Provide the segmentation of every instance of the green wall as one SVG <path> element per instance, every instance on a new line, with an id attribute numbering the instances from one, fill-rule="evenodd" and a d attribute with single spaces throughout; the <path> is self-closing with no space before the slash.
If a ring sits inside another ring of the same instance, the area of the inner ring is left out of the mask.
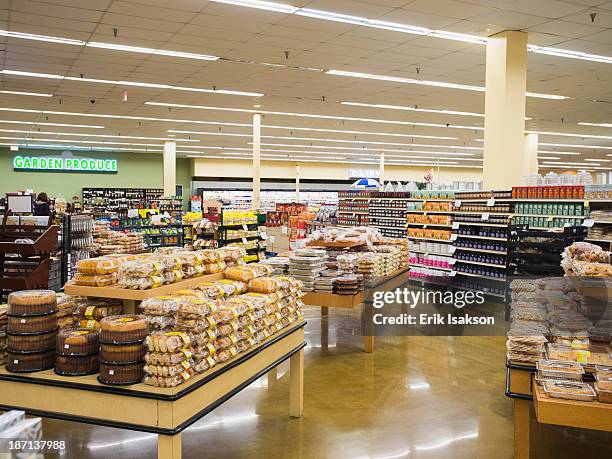
<path id="1" fill-rule="evenodd" d="M 44 191 L 50 196 L 55 197 L 61 194 L 66 200 L 70 201 L 72 196 L 77 195 L 81 197 L 83 187 L 100 187 L 117 188 L 121 187 L 140 188 L 163 188 L 163 169 L 162 158 L 161 154 L 96 152 L 82 151 L 72 151 L 75 157 L 118 159 L 118 173 L 110 174 L 51 172 L 14 172 L 12 162 L 15 155 L 33 156 L 61 156 L 61 150 L 22 149 L 14 153 L 8 148 L 0 148 L 0 195 L 17 190 L 32 189 L 36 192 Z M 189 199 L 191 177 L 192 179 L 191 160 L 186 158 L 179 158 L 176 165 L 177 185 L 183 185 L 183 197 L 186 204 Z"/>

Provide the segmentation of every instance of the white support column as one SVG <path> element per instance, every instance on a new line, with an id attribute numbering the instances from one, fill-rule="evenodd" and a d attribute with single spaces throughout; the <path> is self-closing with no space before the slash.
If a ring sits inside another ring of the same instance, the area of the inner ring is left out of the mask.
<path id="1" fill-rule="evenodd" d="M 538 174 L 538 146 L 539 138 L 538 134 L 530 133 L 525 135 L 524 142 L 525 147 L 524 148 L 524 176 Z"/>
<path id="2" fill-rule="evenodd" d="M 488 38 L 486 53 L 486 78 L 483 183 L 484 189 L 507 189 L 522 183 L 525 170 L 525 110 L 527 63 L 527 33 L 515 31 L 504 31 Z"/>
<path id="3" fill-rule="evenodd" d="M 380 154 L 379 161 L 379 175 L 380 191 L 383 191 L 384 187 L 384 183 L 385 165 L 385 154 L 381 152 Z"/>
<path id="4" fill-rule="evenodd" d="M 300 200 L 300 173 L 301 175 L 300 165 L 298 164 L 296 164 L 296 200 L 299 204 Z"/>
<path id="5" fill-rule="evenodd" d="M 164 196 L 174 196 L 176 193 L 176 141 L 165 141 L 163 149 L 163 180 Z"/>
<path id="6" fill-rule="evenodd" d="M 261 114 L 257 113 L 253 115 L 253 208 L 258 209 L 260 206 L 260 169 L 261 125 Z"/>

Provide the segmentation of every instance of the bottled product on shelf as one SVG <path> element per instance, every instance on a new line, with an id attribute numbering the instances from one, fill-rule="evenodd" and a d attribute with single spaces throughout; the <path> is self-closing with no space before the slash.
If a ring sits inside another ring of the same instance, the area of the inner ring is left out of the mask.
<path id="1" fill-rule="evenodd" d="M 368 225 L 369 221 L 370 191 L 343 191 L 338 193 L 338 216 L 337 220 L 339 225 L 356 226 Z"/>

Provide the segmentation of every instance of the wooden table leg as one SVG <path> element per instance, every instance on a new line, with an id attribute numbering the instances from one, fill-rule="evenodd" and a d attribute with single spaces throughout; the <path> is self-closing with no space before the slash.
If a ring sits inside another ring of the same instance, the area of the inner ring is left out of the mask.
<path id="1" fill-rule="evenodd" d="M 302 349 L 290 357 L 290 417 L 301 417 L 303 412 L 303 393 L 304 371 L 304 350 Z"/>
<path id="2" fill-rule="evenodd" d="M 328 316 L 329 314 L 329 307 L 321 307 L 321 315 L 324 316 Z"/>
<path id="3" fill-rule="evenodd" d="M 530 455 L 530 407 L 531 401 L 527 400 L 515 399 L 514 402 L 514 459 L 529 459 Z"/>
<path id="4" fill-rule="evenodd" d="M 182 455 L 182 434 L 178 434 L 173 436 L 162 435 L 158 435 L 158 459 L 181 459 Z"/>
<path id="5" fill-rule="evenodd" d="M 374 337 L 372 336 L 364 336 L 364 352 L 368 353 L 372 353 L 374 348 Z"/>
<path id="6" fill-rule="evenodd" d="M 268 386 L 269 386 L 277 382 L 278 378 L 278 367 L 273 367 L 267 374 L 267 378 Z"/>

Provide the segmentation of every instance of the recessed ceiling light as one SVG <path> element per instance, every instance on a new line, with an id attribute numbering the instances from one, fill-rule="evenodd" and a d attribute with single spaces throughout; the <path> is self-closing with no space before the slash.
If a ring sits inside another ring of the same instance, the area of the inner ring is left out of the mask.
<path id="1" fill-rule="evenodd" d="M 539 145 L 544 146 L 553 146 L 575 148 L 599 149 L 603 149 L 612 150 L 612 146 L 606 146 L 588 145 L 566 144 L 553 143 L 549 143 L 539 142 Z M 555 154 L 560 154 L 559 152 L 555 152 Z"/>
<path id="2" fill-rule="evenodd" d="M 219 107 L 196 105 L 170 103 L 154 102 L 147 101 L 144 105 L 149 105 L 169 107 L 206 110 L 235 112 L 248 113 L 260 113 L 270 115 L 293 116 L 319 119 L 333 119 L 351 121 L 370 122 L 375 123 L 404 125 L 461 129 L 484 131 L 484 128 L 479 126 L 468 126 L 448 124 L 411 122 L 407 121 L 391 120 L 385 120 L 373 118 L 365 118 L 329 115 L 324 115 L 289 112 L 265 111 L 259 111 L 227 107 Z"/>
<path id="3" fill-rule="evenodd" d="M 538 154 L 542 153 L 546 154 L 563 155 L 567 155 L 574 156 L 582 154 L 579 152 L 557 151 L 554 150 L 550 151 L 544 150 L 540 150 L 539 149 Z"/>
<path id="4" fill-rule="evenodd" d="M 529 52 L 567 58 L 591 61 L 605 63 L 612 63 L 612 57 L 592 54 L 575 51 L 561 49 L 557 48 L 543 47 L 528 44 L 527 48 Z"/>
<path id="5" fill-rule="evenodd" d="M 210 93 L 251 97 L 260 97 L 264 95 L 263 93 L 248 92 L 220 89 L 210 89 L 186 87 L 163 84 L 127 81 L 121 80 L 113 80 L 73 77 L 51 74 L 19 71 L 3 69 L 0 72 L 8 75 L 38 78 L 56 79 L 81 82 L 127 86 L 133 86 L 160 89 L 176 90 L 194 92 Z"/>
<path id="6" fill-rule="evenodd" d="M 49 93 L 44 93 L 26 92 L 18 91 L 0 90 L 0 93 L 6 94 L 19 95 L 29 96 L 42 97 L 52 97 L 53 95 Z"/>
<path id="7" fill-rule="evenodd" d="M 125 135 L 96 134 L 86 133 L 75 133 L 53 132 L 22 130 L 16 130 L 0 129 L 0 132 L 16 133 L 20 133 L 36 135 L 46 135 L 69 136 L 104 138 L 135 139 L 133 140 L 162 140 L 160 141 L 170 140 L 180 142 L 201 142 L 197 139 L 181 139 L 162 137 L 129 136 Z"/>
<path id="8" fill-rule="evenodd" d="M 589 138 L 604 139 L 608 140 L 612 139 L 612 136 L 594 135 L 587 134 L 567 133 L 558 132 L 538 131 L 524 131 L 527 133 L 534 133 L 539 135 L 558 136 L 576 137 L 581 138 Z"/>
<path id="9" fill-rule="evenodd" d="M 485 87 L 443 82 L 424 80 L 418 80 L 409 78 L 395 77 L 389 76 L 337 70 L 328 70 L 324 72 L 331 75 L 370 79 L 394 82 L 430 86 L 474 91 L 485 92 Z M 561 100 L 570 98 L 566 96 L 526 92 L 526 96 L 530 97 L 539 98 Z"/>

